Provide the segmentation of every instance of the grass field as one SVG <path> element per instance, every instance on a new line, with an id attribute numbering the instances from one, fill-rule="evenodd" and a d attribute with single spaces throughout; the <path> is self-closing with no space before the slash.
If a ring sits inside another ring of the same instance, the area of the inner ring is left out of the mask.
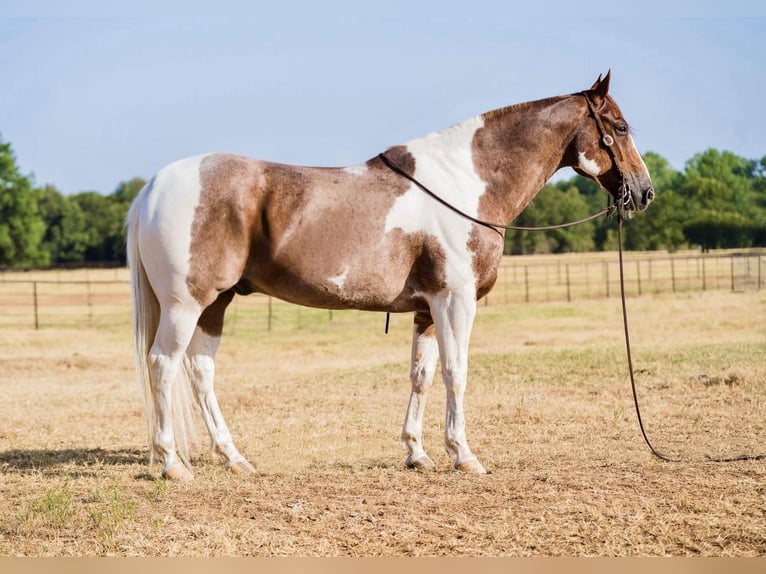
<path id="1" fill-rule="evenodd" d="M 643 294 L 628 301 L 640 398 L 648 433 L 659 449 L 681 457 L 682 463 L 665 463 L 654 459 L 643 444 L 633 411 L 617 298 L 568 302 L 496 303 L 480 309 L 473 336 L 466 412 L 469 441 L 491 475 L 475 476 L 454 472 L 442 446 L 445 393 L 438 377 L 429 399 L 424 439 L 438 473 L 405 471 L 399 437 L 409 392 L 410 316 L 393 316 L 390 334 L 383 335 L 384 316 L 343 311 L 330 320 L 293 322 L 290 329 L 249 328 L 246 321 L 229 326 L 218 360 L 218 396 L 238 446 L 259 469 L 257 477 L 232 477 L 208 456 L 206 440 L 197 452 L 194 483 L 176 484 L 159 479 L 159 466 L 150 466 L 138 388 L 134 382 L 128 307 L 124 298 L 98 300 L 95 309 L 110 305 L 109 320 L 53 320 L 36 332 L 32 326 L 0 323 L 0 555 L 79 555 L 204 556 L 217 555 L 602 555 L 666 555 L 761 556 L 766 554 L 766 460 L 710 463 L 705 455 L 766 453 L 766 291 Z"/>

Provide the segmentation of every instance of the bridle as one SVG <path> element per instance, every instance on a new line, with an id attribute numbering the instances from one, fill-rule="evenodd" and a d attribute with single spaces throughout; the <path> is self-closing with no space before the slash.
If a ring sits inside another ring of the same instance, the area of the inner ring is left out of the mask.
<path id="1" fill-rule="evenodd" d="M 589 111 L 597 126 L 602 144 L 606 147 L 614 166 L 618 173 L 620 182 L 619 189 L 620 198 L 611 196 L 615 203 L 615 207 L 622 219 L 624 212 L 636 207 L 630 189 L 619 161 L 613 147 L 615 142 L 614 137 L 606 132 L 601 118 L 599 113 L 606 103 L 606 98 L 597 111 L 587 91 L 577 92 L 585 98 Z M 603 188 L 606 189 L 600 181 L 594 176 L 595 181 Z"/>

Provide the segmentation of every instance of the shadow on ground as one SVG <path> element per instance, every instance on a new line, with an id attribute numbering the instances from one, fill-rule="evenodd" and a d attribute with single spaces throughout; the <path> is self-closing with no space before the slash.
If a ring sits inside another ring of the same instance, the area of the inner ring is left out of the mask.
<path id="1" fill-rule="evenodd" d="M 148 452 L 144 449 L 118 449 L 114 450 L 96 448 L 90 449 L 34 450 L 21 450 L 17 449 L 0 452 L 0 474 L 23 473 L 46 471 L 54 471 L 65 467 L 71 471 L 73 466 L 78 470 L 83 470 L 94 466 L 113 465 L 145 465 L 148 461 Z"/>

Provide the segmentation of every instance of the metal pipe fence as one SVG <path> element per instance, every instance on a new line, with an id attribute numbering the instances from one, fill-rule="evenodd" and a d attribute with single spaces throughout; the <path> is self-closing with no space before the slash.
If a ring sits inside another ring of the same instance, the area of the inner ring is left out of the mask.
<path id="1" fill-rule="evenodd" d="M 18 272 L 0 271 L 0 328 L 94 327 L 127 324 L 131 316 L 131 298 L 127 269 L 122 268 L 103 270 L 85 269 Z M 505 256 L 499 268 L 496 286 L 479 304 L 484 306 L 504 304 L 555 302 L 569 302 L 587 299 L 606 299 L 619 296 L 619 271 L 617 259 L 609 254 L 574 254 L 558 256 Z M 738 291 L 759 290 L 766 285 L 766 251 L 758 249 L 743 251 L 704 254 L 694 253 L 679 254 L 645 253 L 626 254 L 625 262 L 626 294 L 632 297 L 652 295 L 720 290 Z M 236 297 L 227 312 L 226 332 L 281 331 L 308 328 L 316 324 L 358 322 L 358 312 L 312 309 L 283 302 L 265 295 L 255 294 L 248 297 Z"/>

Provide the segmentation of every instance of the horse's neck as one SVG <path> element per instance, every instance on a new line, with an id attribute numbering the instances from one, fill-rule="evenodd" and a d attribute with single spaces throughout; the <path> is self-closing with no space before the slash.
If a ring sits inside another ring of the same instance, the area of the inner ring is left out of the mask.
<path id="1" fill-rule="evenodd" d="M 581 121 L 582 108 L 576 99 L 566 96 L 562 96 L 513 106 L 483 114 L 484 129 L 478 132 L 474 145 L 474 160 L 478 173 L 487 183 L 483 204 L 486 206 L 482 215 L 499 222 L 511 221 L 528 205 L 554 173 L 566 164 L 567 150 Z"/>
<path id="2" fill-rule="evenodd" d="M 563 158 L 577 125 L 577 108 L 568 97 L 558 97 L 508 107 L 483 114 L 451 127 L 408 142 L 407 147 L 416 159 L 416 176 L 424 179 L 423 184 L 436 186 L 445 199 L 472 213 L 493 221 L 506 222 L 516 217 L 540 190 L 555 171 L 562 167 Z"/>

